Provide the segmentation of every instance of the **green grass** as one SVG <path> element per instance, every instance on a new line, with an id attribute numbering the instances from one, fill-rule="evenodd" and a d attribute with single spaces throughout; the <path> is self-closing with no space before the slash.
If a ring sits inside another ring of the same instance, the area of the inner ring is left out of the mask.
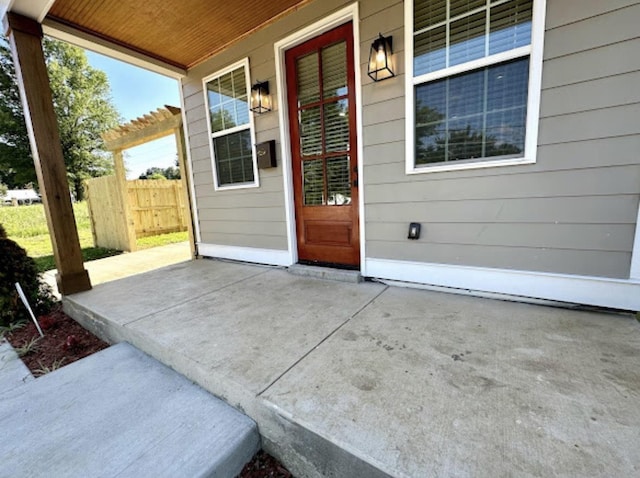
<path id="1" fill-rule="evenodd" d="M 13 240 L 26 250 L 28 255 L 34 259 L 40 272 L 56 268 L 51 242 L 42 203 L 32 205 L 15 207 L 11 206 L 0 207 L 0 222 L 4 227 L 9 238 Z M 73 206 L 84 262 L 119 254 L 121 251 L 94 246 L 87 206 L 86 202 L 77 202 Z"/>
<path id="2" fill-rule="evenodd" d="M 188 241 L 188 231 L 178 232 L 146 237 L 137 239 L 136 243 L 139 250 L 144 249 L 166 245 L 181 242 Z"/>
<path id="3" fill-rule="evenodd" d="M 43 207 L 42 203 L 34 205 L 14 207 L 10 206 L 0 207 L 0 222 L 4 227 L 9 238 L 13 240 L 26 250 L 28 255 L 34 259 L 40 272 L 57 268 L 54 259 Z M 121 251 L 94 246 L 88 210 L 86 202 L 78 202 L 73 205 L 84 262 L 120 254 Z M 145 249 L 189 240 L 187 231 L 167 234 L 137 239 L 137 249 Z"/>

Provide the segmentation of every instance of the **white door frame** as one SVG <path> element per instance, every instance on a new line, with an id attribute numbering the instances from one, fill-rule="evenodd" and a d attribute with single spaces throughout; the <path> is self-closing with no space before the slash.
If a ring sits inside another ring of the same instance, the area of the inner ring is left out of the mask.
<path id="1" fill-rule="evenodd" d="M 279 121 L 280 125 L 281 155 L 282 161 L 289 256 L 291 264 L 298 263 L 298 258 L 294 196 L 291 157 L 291 151 L 286 76 L 285 51 L 351 20 L 353 26 L 354 66 L 355 83 L 356 124 L 358 167 L 359 206 L 360 269 L 362 274 L 366 276 L 365 267 L 364 192 L 363 171 L 362 96 L 361 75 L 359 62 L 360 56 L 360 44 L 358 3 L 354 3 L 327 16 L 321 20 L 298 31 L 274 44 Z"/>

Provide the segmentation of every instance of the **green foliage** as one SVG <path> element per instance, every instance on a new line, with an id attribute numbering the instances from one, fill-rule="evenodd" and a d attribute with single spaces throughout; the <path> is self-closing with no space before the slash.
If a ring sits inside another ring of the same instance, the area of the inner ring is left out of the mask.
<path id="1" fill-rule="evenodd" d="M 55 110 L 58 122 L 67 175 L 76 199 L 81 200 L 84 192 L 82 184 L 85 179 L 111 173 L 113 169 L 100 134 L 118 124 L 118 114 L 111 101 L 109 84 L 105 73 L 90 66 L 82 49 L 57 40 L 44 38 L 43 49 L 47 63 Z M 14 188 L 36 181 L 35 169 L 31 157 L 26 129 L 10 52 L 4 40 L 0 45 L 0 149 L 0 181 Z"/>
<path id="2" fill-rule="evenodd" d="M 8 187 L 4 184 L 0 182 L 0 198 L 5 196 L 6 195 L 8 191 Z"/>
<path id="3" fill-rule="evenodd" d="M 29 316 L 19 297 L 15 287 L 16 281 L 20 284 L 34 312 L 38 315 L 48 312 L 54 302 L 50 289 L 41 279 L 34 260 L 27 256 L 27 252 L 15 242 L 7 237 L 3 227 L 0 231 L 0 256 L 2 260 L 0 264 L 0 324 L 5 326 L 21 320 L 26 320 Z"/>
<path id="4" fill-rule="evenodd" d="M 10 51 L 5 40 L 0 42 L 0 181 L 13 189 L 20 187 L 27 183 L 36 181 L 36 175 L 30 151 L 29 141 L 23 115 L 21 102 L 17 85 L 17 81 Z"/>
<path id="5" fill-rule="evenodd" d="M 39 367 L 34 371 L 34 375 L 36 378 L 42 376 L 46 374 L 54 371 L 62 367 L 66 357 L 56 360 L 49 366 L 45 365 L 39 359 L 38 362 Z"/>
<path id="6" fill-rule="evenodd" d="M 7 335 L 12 333 L 13 332 L 26 326 L 27 324 L 28 323 L 24 320 L 20 320 L 12 323 L 7 326 L 0 326 L 0 342 Z"/>
<path id="7" fill-rule="evenodd" d="M 145 237 L 136 240 L 138 250 L 162 246 L 171 244 L 176 243 L 188 241 L 188 234 L 187 230 L 182 232 L 177 232 Z"/>
<path id="8" fill-rule="evenodd" d="M 38 350 L 39 346 L 38 342 L 42 337 L 33 337 L 27 342 L 22 346 L 15 348 L 15 351 L 18 357 L 23 357 Z"/>
<path id="9" fill-rule="evenodd" d="M 81 249 L 83 261 L 87 262 L 121 254 L 123 252 L 118 250 L 100 247 L 85 247 Z M 45 272 L 56 268 L 55 259 L 52 254 L 37 257 L 33 257 L 39 272 Z"/>
<path id="10" fill-rule="evenodd" d="M 47 227 L 43 204 L 14 207 L 0 207 L 0 222 L 6 226 L 8 236 L 16 241 L 19 245 L 27 250 L 28 255 L 34 258 L 38 271 L 42 272 L 56 268 L 50 238 Z M 78 231 L 84 261 L 89 261 L 120 254 L 120 251 L 98 247 L 94 247 L 88 210 L 86 202 L 78 202 L 73 204 L 74 214 Z"/>
<path id="11" fill-rule="evenodd" d="M 179 168 L 171 166 L 166 168 L 152 167 L 147 169 L 146 172 L 140 175 L 138 179 L 147 179 L 151 180 L 156 179 L 164 179 L 175 180 L 181 178 Z"/>

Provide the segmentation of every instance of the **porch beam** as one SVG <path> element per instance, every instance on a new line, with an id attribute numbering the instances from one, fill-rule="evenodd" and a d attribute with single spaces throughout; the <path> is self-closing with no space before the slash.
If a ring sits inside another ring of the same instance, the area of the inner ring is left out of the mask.
<path id="1" fill-rule="evenodd" d="M 58 272 L 56 276 L 59 293 L 66 295 L 91 289 L 90 279 L 84 267 L 77 229 L 72 206 L 56 116 L 53 108 L 52 95 L 42 47 L 42 26 L 37 22 L 24 16 L 9 12 L 3 18 L 3 29 L 9 41 L 16 72 L 21 99 L 33 157 L 52 243 L 54 256 Z"/>

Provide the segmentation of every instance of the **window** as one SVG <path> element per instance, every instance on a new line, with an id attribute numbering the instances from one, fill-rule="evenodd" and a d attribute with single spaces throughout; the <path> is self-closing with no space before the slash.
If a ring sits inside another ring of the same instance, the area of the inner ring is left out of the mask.
<path id="1" fill-rule="evenodd" d="M 408 146 L 407 173 L 415 173 L 535 162 L 541 67 L 541 50 L 544 19 L 544 0 L 415 0 L 406 4 L 408 24 L 407 55 L 407 138 Z"/>
<path id="2" fill-rule="evenodd" d="M 248 60 L 244 60 L 204 80 L 205 99 L 208 110 L 208 127 L 211 139 L 214 175 L 214 184 L 216 189 L 229 188 L 252 187 L 258 186 L 256 161 L 253 145 L 254 141 L 253 120 L 249 110 L 249 98 L 250 90 Z"/>

